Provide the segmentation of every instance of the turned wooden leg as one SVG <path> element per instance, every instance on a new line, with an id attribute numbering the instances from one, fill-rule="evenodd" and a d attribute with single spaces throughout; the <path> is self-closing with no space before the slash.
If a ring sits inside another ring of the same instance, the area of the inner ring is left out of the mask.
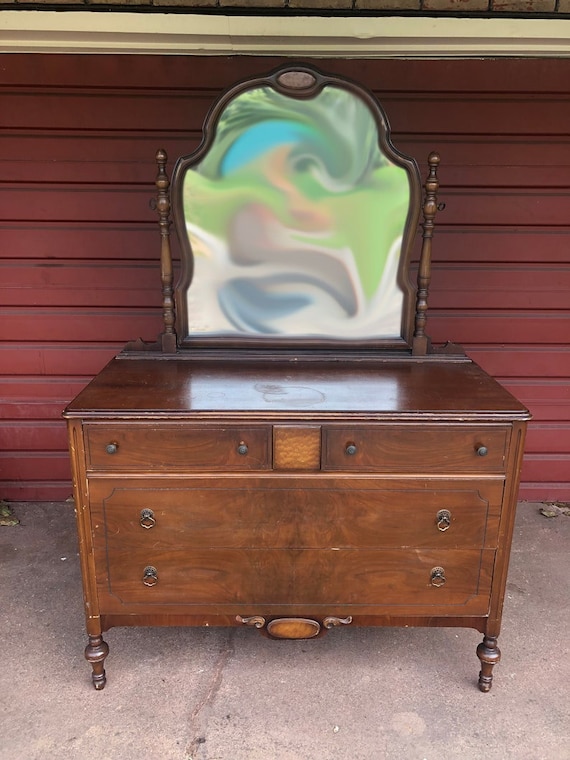
<path id="1" fill-rule="evenodd" d="M 92 666 L 92 679 L 93 685 L 96 690 L 100 690 L 104 688 L 106 681 L 106 676 L 104 666 L 104 662 L 109 652 L 108 644 L 104 641 L 101 635 L 89 635 L 89 643 L 85 649 L 85 658 Z"/>
<path id="2" fill-rule="evenodd" d="M 495 664 L 500 661 L 501 653 L 497 644 L 497 637 L 484 636 L 483 642 L 477 648 L 477 655 L 481 662 L 481 669 L 478 682 L 479 688 L 482 692 L 487 692 L 491 689 L 493 677 L 492 672 Z"/>

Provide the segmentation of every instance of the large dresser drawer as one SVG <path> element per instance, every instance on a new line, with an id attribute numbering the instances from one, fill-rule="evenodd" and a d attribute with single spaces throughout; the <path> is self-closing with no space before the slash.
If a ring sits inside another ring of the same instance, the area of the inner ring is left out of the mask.
<path id="1" fill-rule="evenodd" d="M 494 550 L 384 550 L 362 549 L 318 550 L 216 549 L 205 548 L 145 551 L 139 548 L 133 551 L 109 552 L 108 572 L 97 574 L 100 594 L 114 597 L 116 603 L 127 606 L 143 605 L 147 608 L 172 605 L 187 606 L 215 605 L 221 609 L 228 608 L 245 614 L 274 607 L 345 607 L 349 610 L 355 607 L 371 608 L 432 605 L 439 608 L 468 606 L 476 598 L 483 612 L 490 589 L 494 556 Z"/>
<path id="2" fill-rule="evenodd" d="M 361 425 L 327 426 L 323 428 L 322 470 L 385 472 L 500 473 L 505 472 L 509 427 L 486 427 L 442 425 Z"/>
<path id="3" fill-rule="evenodd" d="M 93 533 L 102 563 L 106 562 L 107 553 L 146 549 L 149 563 L 155 550 L 213 548 L 258 548 L 329 549 L 337 551 L 343 548 L 475 548 L 496 546 L 503 484 L 499 479 L 480 482 L 467 480 L 462 482 L 414 480 L 410 482 L 361 479 L 351 481 L 331 478 L 304 480 L 271 478 L 266 480 L 251 478 L 244 482 L 222 477 L 215 481 L 198 478 L 166 485 L 148 484 L 143 487 L 132 481 L 92 480 L 91 487 Z"/>
<path id="4" fill-rule="evenodd" d="M 107 424 L 103 426 L 89 424 L 85 426 L 85 441 L 88 469 L 102 471 L 141 471 L 148 472 L 166 470 L 263 470 L 271 467 L 271 427 L 214 426 L 160 425 L 146 424 L 142 425 L 130 424 Z"/>

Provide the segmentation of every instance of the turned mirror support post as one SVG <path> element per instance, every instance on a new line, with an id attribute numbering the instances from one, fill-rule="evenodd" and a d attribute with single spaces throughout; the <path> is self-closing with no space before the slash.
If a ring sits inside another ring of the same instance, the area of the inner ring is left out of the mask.
<path id="1" fill-rule="evenodd" d="M 431 274 L 431 248 L 434 229 L 434 222 L 437 210 L 437 194 L 439 186 L 437 171 L 440 160 L 439 154 L 433 152 L 428 156 L 429 173 L 425 183 L 425 196 L 423 208 L 424 220 L 422 226 L 423 230 L 421 255 L 418 269 L 415 326 L 413 341 L 413 355 L 424 355 L 428 353 L 430 346 L 430 342 L 425 332 L 427 317 L 428 299 Z"/>
<path id="2" fill-rule="evenodd" d="M 176 353 L 176 336 L 174 328 L 175 320 L 173 290 L 173 277 L 172 258 L 170 244 L 170 213 L 171 207 L 169 195 L 170 182 L 166 171 L 167 155 L 164 150 L 158 150 L 156 156 L 158 171 L 156 182 L 157 192 L 157 208 L 161 238 L 161 276 L 162 286 L 164 331 L 159 338 L 163 353 Z"/>

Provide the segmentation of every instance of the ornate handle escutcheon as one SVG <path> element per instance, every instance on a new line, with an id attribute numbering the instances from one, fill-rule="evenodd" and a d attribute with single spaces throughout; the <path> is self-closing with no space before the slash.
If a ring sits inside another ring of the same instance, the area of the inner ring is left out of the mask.
<path id="1" fill-rule="evenodd" d="M 443 586 L 446 582 L 446 580 L 444 568 L 440 567 L 435 567 L 431 570 L 430 579 L 431 585 L 435 587 L 439 587 Z"/>
<path id="2" fill-rule="evenodd" d="M 240 615 L 236 615 L 236 621 L 245 625 L 254 627 L 260 629 L 265 625 L 265 619 L 261 616 L 255 616 L 243 617 Z"/>
<path id="3" fill-rule="evenodd" d="M 328 616 L 323 621 L 323 628 L 329 629 L 343 625 L 347 625 L 351 624 L 353 619 L 352 616 L 348 616 L 345 618 L 341 618 L 333 616 Z"/>
<path id="4" fill-rule="evenodd" d="M 141 510 L 139 523 L 142 528 L 149 529 L 153 527 L 156 523 L 153 510 L 146 508 Z"/>
<path id="5" fill-rule="evenodd" d="M 448 530 L 451 524 L 451 514 L 449 510 L 445 509 L 442 509 L 437 512 L 436 519 L 437 527 L 439 531 L 444 532 Z"/>
<path id="6" fill-rule="evenodd" d="M 316 620 L 300 618 L 279 618 L 270 620 L 267 624 L 267 630 L 272 638 L 283 639 L 304 639 L 311 638 L 318 635 L 320 630 L 320 625 Z M 266 618 L 258 615 L 243 617 L 240 615 L 236 615 L 236 621 L 245 625 L 259 629 L 263 628 L 266 624 Z M 353 620 L 352 616 L 341 618 L 334 616 L 324 618 L 322 626 L 326 629 L 350 624 Z"/>
<path id="7" fill-rule="evenodd" d="M 145 586 L 152 587 L 158 583 L 158 574 L 157 569 L 153 566 L 148 566 L 144 568 L 142 581 Z"/>

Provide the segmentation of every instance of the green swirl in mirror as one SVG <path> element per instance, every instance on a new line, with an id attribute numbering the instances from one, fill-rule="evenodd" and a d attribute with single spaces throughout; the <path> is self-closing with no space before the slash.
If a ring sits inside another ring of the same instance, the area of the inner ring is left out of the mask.
<path id="1" fill-rule="evenodd" d="M 207 154 L 185 173 L 183 191 L 184 216 L 193 256 L 192 287 L 188 291 L 188 325 L 190 334 L 214 336 L 269 336 L 347 339 L 399 338 L 401 332 L 403 293 L 397 281 L 401 244 L 410 198 L 410 187 L 406 171 L 390 162 L 380 151 L 377 124 L 365 102 L 344 88 L 326 85 L 316 96 L 306 99 L 291 98 L 263 85 L 240 94 L 223 110 Z"/>

